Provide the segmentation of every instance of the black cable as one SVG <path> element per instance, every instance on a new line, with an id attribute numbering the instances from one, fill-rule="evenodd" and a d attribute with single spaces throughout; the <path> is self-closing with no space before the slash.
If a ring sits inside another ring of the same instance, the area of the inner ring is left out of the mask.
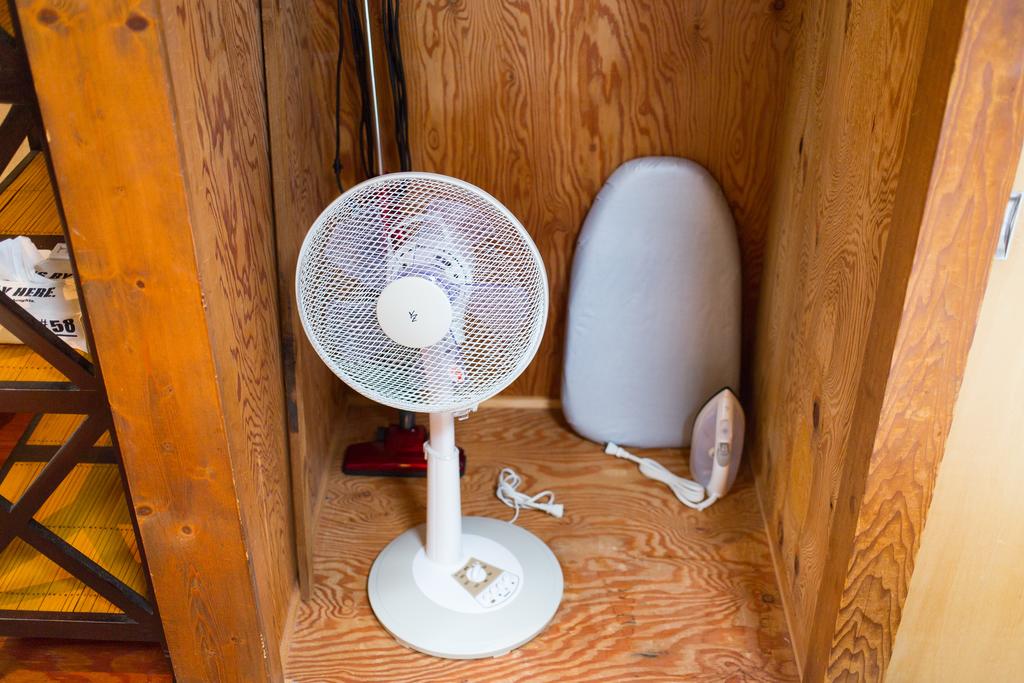
<path id="1" fill-rule="evenodd" d="M 394 25 L 394 42 L 395 46 L 397 81 L 400 94 L 401 109 L 400 124 L 400 137 L 399 150 L 404 170 L 412 170 L 408 128 L 408 101 L 403 59 L 401 45 L 401 36 L 399 28 L 399 22 L 400 0 L 395 0 Z"/>
<path id="2" fill-rule="evenodd" d="M 401 171 L 408 171 L 412 169 L 408 131 L 408 108 L 406 82 L 402 55 L 399 22 L 401 0 L 382 0 L 382 12 L 385 53 L 387 59 L 389 79 L 394 109 L 395 137 Z"/>
<path id="3" fill-rule="evenodd" d="M 341 177 L 342 166 L 341 157 L 341 105 L 342 71 L 344 51 L 343 4 L 343 0 L 337 0 L 338 41 L 335 80 L 335 154 L 332 166 L 339 192 L 343 193 L 344 189 Z"/>
<path id="4" fill-rule="evenodd" d="M 365 39 L 357 0 L 348 0 L 348 11 L 351 34 L 351 41 L 355 65 L 355 69 L 361 97 L 361 108 L 358 135 L 360 158 L 365 176 L 370 177 L 376 175 L 374 171 L 373 133 L 371 107 L 371 95 L 369 83 Z"/>

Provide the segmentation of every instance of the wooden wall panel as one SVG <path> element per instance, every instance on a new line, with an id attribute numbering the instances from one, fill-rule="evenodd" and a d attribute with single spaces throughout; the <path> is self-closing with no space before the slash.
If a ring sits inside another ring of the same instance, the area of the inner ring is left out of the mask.
<path id="1" fill-rule="evenodd" d="M 558 398 L 568 277 L 578 229 L 599 187 L 618 165 L 638 155 L 687 155 L 705 165 L 722 184 L 738 225 L 744 263 L 746 339 L 748 348 L 756 303 L 777 127 L 789 62 L 789 32 L 804 0 L 745 3 L 661 0 L 646 4 L 609 0 L 560 0 L 556 2 L 454 2 L 433 0 L 402 3 L 402 38 L 410 98 L 410 134 L 414 169 L 450 174 L 476 183 L 506 203 L 534 235 L 547 266 L 552 292 L 552 311 L 545 340 L 532 366 L 507 393 Z M 280 290 L 300 581 L 307 597 L 312 543 L 318 508 L 342 418 L 340 386 L 306 341 L 293 306 L 294 265 L 303 236 L 318 214 L 337 194 L 330 166 L 334 153 L 334 88 L 337 29 L 335 0 L 296 2 L 273 0 L 262 5 L 276 213 Z M 343 75 L 341 144 L 345 187 L 359 180 L 353 148 L 358 96 L 349 46 Z M 387 172 L 398 170 L 391 129 L 391 106 L 379 31 L 375 33 Z"/>
<path id="2" fill-rule="evenodd" d="M 92 322 L 97 352 L 103 364 L 125 464 L 177 679 L 183 681 L 252 681 L 281 679 L 276 642 L 294 581 L 287 493 L 287 474 L 269 193 L 269 165 L 262 93 L 257 2 L 201 3 L 141 1 L 108 2 L 21 0 L 18 9 Z"/>
<path id="3" fill-rule="evenodd" d="M 643 3 L 614 0 L 571 0 L 487 2 L 430 1 L 403 3 L 402 34 L 410 101 L 410 135 L 414 168 L 457 176 L 480 186 L 508 205 L 535 238 L 548 270 L 553 301 L 546 335 L 535 361 L 508 393 L 552 397 L 559 396 L 568 276 L 577 235 L 592 199 L 609 174 L 623 162 L 641 155 L 680 155 L 699 161 L 721 183 L 738 225 L 743 261 L 747 343 L 750 339 L 760 277 L 763 240 L 772 185 L 778 123 L 787 76 L 789 34 L 804 0 L 742 2 L 691 0 L 658 0 Z"/>
<path id="4" fill-rule="evenodd" d="M 804 13 L 786 116 L 777 192 L 771 215 L 755 367 L 753 459 L 786 604 L 798 662 L 803 665 L 810 647 L 810 635 L 823 577 L 834 508 L 844 503 L 838 497 L 876 294 L 927 27 L 928 3 L 862 2 L 849 5 L 817 0 Z"/>
<path id="5" fill-rule="evenodd" d="M 274 198 L 282 342 L 284 349 L 292 486 L 299 575 L 303 598 L 308 598 L 312 572 L 311 555 L 319 504 L 323 498 L 328 469 L 333 465 L 344 417 L 341 384 L 316 354 L 303 332 L 295 306 L 294 282 L 296 261 L 303 238 L 317 216 L 339 193 L 331 167 L 335 152 L 334 111 L 337 34 L 336 3 L 332 0 L 312 2 L 263 2 L 263 36 L 266 65 L 267 105 L 273 164 Z M 356 101 L 350 49 L 343 74 L 343 133 L 341 137 L 345 187 L 357 178 L 353 150 Z"/>
<path id="6" fill-rule="evenodd" d="M 259 0 L 208 3 L 200 0 L 163 0 L 160 6 L 169 73 L 173 86 L 180 148 L 198 268 L 238 501 L 255 588 L 263 638 L 268 643 L 280 642 L 296 578 L 288 451 L 285 422 L 270 163 Z"/>
<path id="7" fill-rule="evenodd" d="M 887 318 L 900 321 L 887 378 L 881 412 L 856 521 L 848 521 L 853 539 L 834 625 L 827 622 L 832 610 L 822 615 L 822 637 L 833 639 L 827 674 L 831 680 L 882 680 L 886 673 L 920 543 L 977 319 L 1024 131 L 1024 6 L 1014 0 L 969 3 L 961 26 L 947 5 L 932 18 L 935 49 L 929 51 L 929 71 L 923 74 L 920 87 L 949 89 L 937 149 L 916 182 L 928 185 L 922 218 L 917 205 L 898 213 L 890 244 L 907 225 L 920 225 L 916 240 L 912 263 L 901 264 L 900 271 L 913 267 L 902 300 L 890 301 Z M 919 149 L 935 149 L 920 139 L 911 141 Z M 883 282 L 882 292 L 899 291 Z M 863 478 L 864 467 L 850 479 Z M 998 459 L 998 453 L 988 453 L 986 459 Z M 809 670 L 822 670 L 823 662 Z"/>
<path id="8" fill-rule="evenodd" d="M 958 224 L 931 183 L 934 168 L 959 178 L 958 158 L 942 156 L 939 135 L 965 135 L 943 116 L 955 64 L 965 3 L 897 2 L 877 1 L 842 4 L 817 1 L 804 14 L 786 117 L 778 189 L 771 212 L 762 303 L 757 338 L 753 460 L 798 660 L 805 680 L 821 681 L 834 654 L 828 679 L 879 679 L 888 656 L 889 628 L 898 623 L 900 594 L 878 594 L 872 571 L 911 567 L 916 542 L 910 535 L 890 546 L 888 532 L 919 530 L 927 500 L 903 488 L 934 473 L 914 466 L 943 441 L 985 274 L 995 224 L 986 208 L 960 214 Z M 984 176 L 970 177 L 960 189 L 971 203 L 989 195 L 978 190 Z M 876 466 L 882 459 L 895 466 L 889 473 Z M 887 588 L 904 577 L 884 575 Z M 990 142 L 993 130 L 976 128 Z M 832 652 L 835 642 L 850 658 Z"/>
<path id="9" fill-rule="evenodd" d="M 1019 647 L 1024 623 L 1024 563 L 1024 527 L 1019 523 L 1024 514 L 1024 461 L 1019 455 L 1024 436 L 1024 422 L 1020 418 L 1020 407 L 1024 401 L 1024 356 L 1018 349 L 1024 332 L 1024 320 L 1019 313 L 1021 293 L 1024 289 L 1024 251 L 1018 241 L 1011 249 L 1007 260 L 993 262 L 976 333 L 972 344 L 920 546 L 886 677 L 890 683 L 985 681 L 1016 681 L 1024 667 L 1024 649 Z M 1018 168 L 1015 191 L 1024 191 L 1024 156 Z"/>

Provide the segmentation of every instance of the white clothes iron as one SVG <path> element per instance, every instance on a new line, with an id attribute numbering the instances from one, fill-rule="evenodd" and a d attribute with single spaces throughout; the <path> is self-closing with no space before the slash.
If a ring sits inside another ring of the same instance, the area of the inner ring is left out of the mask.
<path id="1" fill-rule="evenodd" d="M 695 480 L 690 480 L 677 476 L 653 459 L 635 456 L 616 444 L 608 442 L 605 449 L 606 453 L 637 463 L 643 475 L 666 484 L 681 502 L 694 509 L 703 510 L 727 494 L 735 481 L 741 463 L 745 426 L 745 416 L 739 400 L 731 389 L 724 388 L 709 399 L 699 411 L 693 425 L 690 455 L 690 471 Z"/>

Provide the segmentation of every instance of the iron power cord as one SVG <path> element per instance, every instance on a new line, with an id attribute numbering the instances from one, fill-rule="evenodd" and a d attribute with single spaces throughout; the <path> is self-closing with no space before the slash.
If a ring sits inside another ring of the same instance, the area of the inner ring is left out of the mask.
<path id="1" fill-rule="evenodd" d="M 713 504 L 718 498 L 714 495 L 706 496 L 705 488 L 698 483 L 676 475 L 655 460 L 648 458 L 641 458 L 630 453 L 616 444 L 610 442 L 606 445 L 605 452 L 610 455 L 636 463 L 639 467 L 640 472 L 646 477 L 662 483 L 669 487 L 680 502 L 696 510 L 703 510 Z"/>

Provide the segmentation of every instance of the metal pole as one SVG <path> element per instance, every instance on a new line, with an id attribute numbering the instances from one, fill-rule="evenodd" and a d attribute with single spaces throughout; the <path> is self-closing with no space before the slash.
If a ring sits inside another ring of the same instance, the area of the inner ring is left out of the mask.
<path id="1" fill-rule="evenodd" d="M 382 151 L 379 107 L 375 73 L 370 4 L 369 0 L 364 0 L 365 26 L 369 76 L 372 98 L 374 125 L 374 139 L 378 174 L 384 174 L 384 165 Z"/>

